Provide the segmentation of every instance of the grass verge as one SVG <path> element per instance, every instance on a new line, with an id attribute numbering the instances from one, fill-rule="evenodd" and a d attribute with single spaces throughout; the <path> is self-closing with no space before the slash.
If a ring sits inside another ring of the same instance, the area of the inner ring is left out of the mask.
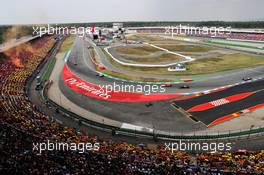
<path id="1" fill-rule="evenodd" d="M 73 35 L 71 35 L 65 39 L 62 44 L 58 53 L 62 52 L 66 52 L 70 49 L 74 42 L 75 38 Z"/>
<path id="2" fill-rule="evenodd" d="M 160 51 L 159 49 L 149 46 L 142 46 L 138 47 L 121 47 L 115 48 L 115 51 L 120 54 L 125 54 L 140 55 L 148 55 L 154 52 Z"/>
<path id="3" fill-rule="evenodd" d="M 184 52 L 207 52 L 212 50 L 216 50 L 216 48 L 208 46 L 195 45 L 185 44 L 187 45 L 182 44 L 178 44 L 176 45 L 157 45 L 157 46 L 167 49 L 171 51 Z"/>
<path id="4" fill-rule="evenodd" d="M 260 65 L 264 65 L 264 57 L 262 56 L 250 54 L 239 53 L 222 55 L 222 56 L 207 58 L 197 60 L 187 63 L 186 64 L 186 65 L 188 69 L 187 71 L 177 72 L 169 72 L 168 73 L 167 68 L 149 68 L 143 67 L 125 66 L 120 64 L 116 62 L 102 49 L 106 57 L 110 63 L 119 68 L 122 69 L 138 72 L 146 74 L 167 75 L 190 75 L 205 74 L 225 71 L 238 69 L 251 67 L 255 67 Z"/>
<path id="5" fill-rule="evenodd" d="M 48 65 L 44 73 L 43 74 L 41 80 L 42 78 L 42 82 L 44 82 L 48 80 L 53 69 L 55 65 L 56 61 L 56 59 L 55 58 L 51 58 L 48 63 Z"/>
<path id="6" fill-rule="evenodd" d="M 180 57 L 176 55 L 168 53 L 167 53 L 157 56 L 142 58 L 136 57 L 138 58 L 134 58 L 126 56 L 121 56 L 124 58 L 128 60 L 129 60 L 140 63 L 155 63 L 170 62 L 174 61 L 176 62 L 184 60 Z"/>
<path id="7" fill-rule="evenodd" d="M 215 41 L 205 40 L 204 42 L 211 44 L 215 44 L 227 46 L 240 47 L 244 48 L 255 49 L 264 50 L 264 48 L 261 48 L 256 46 L 244 45 L 232 43 L 219 42 Z"/>

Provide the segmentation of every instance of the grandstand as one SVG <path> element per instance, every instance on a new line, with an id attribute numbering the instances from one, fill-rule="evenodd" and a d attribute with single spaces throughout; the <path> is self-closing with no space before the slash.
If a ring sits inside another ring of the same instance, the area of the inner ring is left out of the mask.
<path id="1" fill-rule="evenodd" d="M 44 37 L 33 40 L 25 44 L 12 48 L 1 54 L 0 99 L 0 123 L 1 131 L 0 133 L 2 145 L 0 149 L 1 157 L 1 163 L 0 170 L 1 174 L 114 174 L 195 174 L 215 174 L 219 173 L 262 174 L 264 170 L 264 151 L 250 152 L 243 152 L 239 151 L 231 153 L 194 153 L 178 152 L 172 153 L 165 150 L 164 146 L 159 145 L 154 149 L 150 149 L 147 145 L 141 144 L 137 145 L 124 142 L 114 142 L 110 140 L 102 140 L 96 136 L 86 134 L 51 121 L 51 117 L 42 112 L 29 100 L 26 88 L 27 80 L 45 60 L 48 53 L 56 43 L 53 37 L 49 36 Z M 65 142 L 100 142 L 100 150 L 81 154 L 69 151 L 45 152 L 39 155 L 34 152 L 31 147 L 33 142 L 43 141 L 47 140 Z"/>
<path id="2" fill-rule="evenodd" d="M 193 34 L 186 34 L 186 36 L 203 37 L 213 38 L 232 39 L 248 40 L 255 41 L 264 41 L 264 32 L 260 31 L 241 29 L 242 30 L 232 29 L 231 32 L 226 32 L 222 34 L 218 33 L 217 34 L 216 36 L 212 34 L 198 34 L 198 32 L 195 33 L 193 30 Z M 169 31 L 169 27 L 167 30 L 167 27 L 132 27 L 134 28 L 130 28 L 126 29 L 129 31 L 133 31 L 139 33 L 156 33 L 163 34 Z M 175 35 L 177 33 L 174 28 Z M 182 33 L 184 33 L 183 29 L 181 32 Z M 170 29 L 170 33 L 171 31 L 173 29 Z M 180 34 L 180 31 L 178 31 L 179 32 Z"/>

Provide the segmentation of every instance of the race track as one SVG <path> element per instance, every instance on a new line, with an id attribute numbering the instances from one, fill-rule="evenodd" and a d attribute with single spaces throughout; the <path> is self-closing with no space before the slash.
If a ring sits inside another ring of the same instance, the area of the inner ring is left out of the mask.
<path id="1" fill-rule="evenodd" d="M 80 92 L 65 83 L 65 77 L 61 74 L 59 86 L 64 95 L 73 102 L 90 111 L 111 119 L 127 123 L 150 128 L 154 128 L 161 131 L 174 132 L 190 132 L 199 129 L 205 129 L 211 125 L 228 120 L 232 117 L 225 117 L 240 112 L 248 108 L 263 104 L 264 103 L 263 96 L 264 80 L 261 79 L 264 73 L 264 67 L 249 68 L 205 75 L 183 76 L 181 78 L 196 78 L 199 80 L 187 83 L 192 87 L 189 89 L 178 89 L 183 83 L 177 83 L 170 87 L 166 88 L 166 92 L 158 95 L 171 95 L 171 98 L 157 99 L 153 99 L 144 101 L 132 101 L 138 98 L 137 94 L 124 95 L 124 99 L 131 99 L 131 102 L 122 100 L 111 100 L 102 99 Z M 158 78 L 175 79 L 179 79 L 179 77 L 163 75 L 143 75 L 114 67 L 105 57 L 103 52 L 98 46 L 94 46 L 92 42 L 77 37 L 66 64 L 71 73 L 82 81 L 94 85 L 104 85 L 116 83 L 123 85 L 124 81 L 113 79 L 106 77 L 98 77 L 95 66 L 91 60 L 88 48 L 91 44 L 96 49 L 104 66 L 108 69 L 133 76 L 139 76 L 147 78 L 153 77 Z M 205 105 L 211 102 L 231 97 L 236 99 L 223 104 L 217 105 L 212 107 L 208 107 L 199 111 L 195 111 L 189 110 L 200 105 Z M 226 87 L 221 91 L 217 91 L 209 94 L 178 101 L 177 97 L 189 94 L 203 94 L 220 87 Z M 245 82 L 241 80 L 245 77 L 252 77 L 253 81 Z M 125 82 L 126 84 L 133 85 L 140 84 L 135 82 Z M 252 92 L 243 96 L 239 97 L 239 94 L 247 93 Z M 182 111 L 177 110 L 178 106 L 184 110 Z M 237 84 L 232 88 L 229 86 Z M 122 99 L 122 95 L 118 97 Z M 189 115 L 193 116 L 190 119 Z M 240 115 L 233 115 L 235 117 Z M 146 85 L 149 83 L 141 84 Z"/>

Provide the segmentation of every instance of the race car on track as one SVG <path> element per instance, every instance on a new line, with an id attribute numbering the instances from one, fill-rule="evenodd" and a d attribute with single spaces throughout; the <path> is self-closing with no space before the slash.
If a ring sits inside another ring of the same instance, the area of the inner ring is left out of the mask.
<path id="1" fill-rule="evenodd" d="M 189 89 L 191 87 L 189 85 L 185 84 L 181 86 L 180 85 L 180 89 Z"/>
<path id="2" fill-rule="evenodd" d="M 99 73 L 95 75 L 99 77 L 104 77 L 104 75 L 100 73 Z"/>
<path id="3" fill-rule="evenodd" d="M 241 80 L 245 81 L 249 81 L 253 79 L 250 77 L 245 77 Z"/>
<path id="4" fill-rule="evenodd" d="M 172 84 L 166 83 L 168 84 L 163 84 L 160 86 L 167 87 L 172 87 Z"/>

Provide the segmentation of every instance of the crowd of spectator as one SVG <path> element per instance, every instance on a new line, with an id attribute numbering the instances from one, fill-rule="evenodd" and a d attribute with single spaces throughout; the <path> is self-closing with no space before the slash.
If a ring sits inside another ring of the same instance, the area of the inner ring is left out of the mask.
<path id="1" fill-rule="evenodd" d="M 238 32 L 234 32 L 228 33 L 230 32 L 222 33 L 217 33 L 212 32 L 211 34 L 206 32 L 202 33 L 204 32 L 199 33 L 198 31 L 192 31 L 185 32 L 187 31 L 182 30 L 181 34 L 185 34 L 190 36 L 201 37 L 205 37 L 209 38 L 213 37 L 224 38 L 238 39 L 243 40 L 254 40 L 263 41 L 264 39 L 264 33 L 252 33 Z M 171 34 L 171 28 L 170 30 L 165 28 L 166 27 L 160 28 L 152 28 L 148 27 L 150 28 L 142 28 L 135 30 L 139 33 L 156 33 L 165 34 L 163 33 Z M 174 29 L 175 30 L 174 33 L 175 35 L 180 33 L 181 32 Z"/>
<path id="2" fill-rule="evenodd" d="M 51 121 L 48 116 L 38 110 L 35 105 L 31 103 L 25 92 L 26 80 L 37 68 L 56 41 L 52 37 L 46 36 L 9 50 L 1 55 L 0 76 L 0 138 L 0 174 L 87 174 L 109 174 L 113 175 L 124 174 L 155 174 L 159 175 L 166 174 L 172 174 L 176 175 L 185 174 L 260 174 L 264 173 L 264 151 L 252 152 L 214 153 L 194 153 L 178 152 L 172 153 L 165 150 L 164 146 L 158 146 L 154 149 L 150 149 L 145 144 L 136 145 L 123 142 L 104 141 L 93 135 L 88 135 Z M 84 153 L 80 153 L 73 151 L 45 151 L 39 154 L 33 150 L 32 143 L 41 142 L 48 140 L 56 142 L 73 142 L 78 143 L 83 142 L 100 143 L 100 149 L 97 151 L 88 151 Z"/>
<path id="3" fill-rule="evenodd" d="M 216 37 L 225 39 L 229 38 L 227 39 L 231 39 L 248 40 L 252 40 L 263 41 L 264 39 L 264 33 L 258 33 L 260 34 L 254 33 L 232 33 L 228 34 L 230 33 L 227 33 L 223 34 L 216 34 L 218 35 L 212 34 L 193 34 L 189 36 L 204 37 L 210 38 L 212 37 Z"/>

